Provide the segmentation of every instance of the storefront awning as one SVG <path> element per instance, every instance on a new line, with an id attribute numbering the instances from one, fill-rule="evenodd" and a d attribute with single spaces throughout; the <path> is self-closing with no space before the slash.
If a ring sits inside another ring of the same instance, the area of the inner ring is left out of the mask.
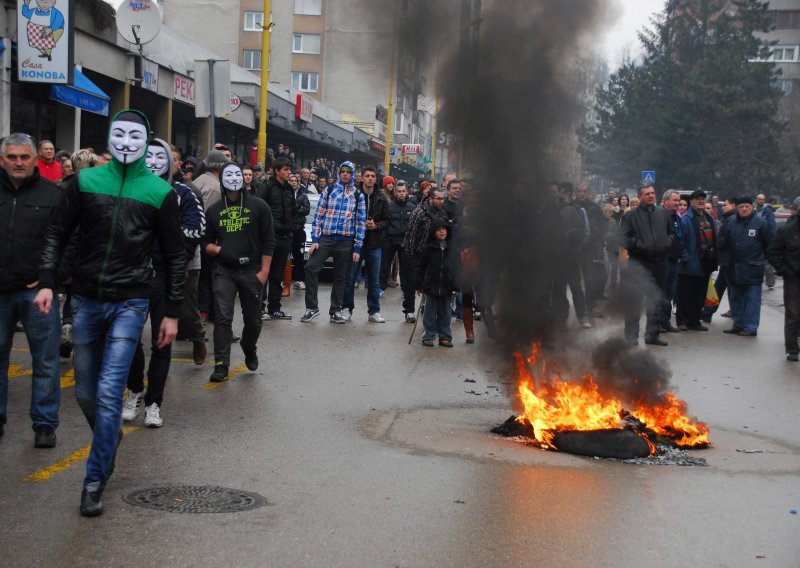
<path id="1" fill-rule="evenodd" d="M 109 103 L 110 97 L 98 87 L 78 69 L 75 67 L 73 85 L 52 85 L 50 97 L 52 99 L 74 107 L 104 116 L 108 116 L 109 112 Z"/>

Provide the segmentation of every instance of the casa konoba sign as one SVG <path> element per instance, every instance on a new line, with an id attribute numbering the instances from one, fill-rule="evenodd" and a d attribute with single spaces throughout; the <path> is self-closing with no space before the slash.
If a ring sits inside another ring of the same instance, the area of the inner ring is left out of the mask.
<path id="1" fill-rule="evenodd" d="M 18 76 L 19 81 L 55 84 L 72 84 L 74 25 L 73 27 L 74 0 L 17 0 L 17 24 Z"/>

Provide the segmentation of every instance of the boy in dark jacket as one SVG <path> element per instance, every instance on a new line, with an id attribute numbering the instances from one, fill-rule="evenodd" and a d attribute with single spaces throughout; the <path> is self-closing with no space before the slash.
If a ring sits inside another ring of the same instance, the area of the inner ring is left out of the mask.
<path id="1" fill-rule="evenodd" d="M 456 257 L 448 245 L 448 226 L 442 223 L 435 229 L 434 236 L 423 251 L 418 268 L 416 289 L 425 293 L 425 307 L 423 320 L 424 332 L 422 341 L 423 345 L 433 347 L 434 338 L 438 335 L 440 347 L 453 347 L 450 322 L 451 318 L 450 297 L 458 294 L 457 277 L 458 266 Z"/>

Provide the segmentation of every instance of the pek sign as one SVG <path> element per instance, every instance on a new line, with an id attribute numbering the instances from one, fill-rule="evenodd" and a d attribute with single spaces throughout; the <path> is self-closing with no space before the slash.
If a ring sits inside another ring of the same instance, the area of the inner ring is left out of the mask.
<path id="1" fill-rule="evenodd" d="M 195 94 L 195 84 L 193 79 L 175 74 L 174 77 L 174 88 L 173 97 L 174 99 L 194 106 L 196 101 Z"/>
<path id="2" fill-rule="evenodd" d="M 19 81 L 55 84 L 67 84 L 72 81 L 73 59 L 73 0 L 17 0 L 17 13 L 18 75 Z"/>

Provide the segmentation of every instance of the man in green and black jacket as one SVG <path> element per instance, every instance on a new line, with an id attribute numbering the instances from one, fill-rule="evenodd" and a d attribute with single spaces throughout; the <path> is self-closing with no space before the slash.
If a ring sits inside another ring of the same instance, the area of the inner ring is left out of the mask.
<path id="1" fill-rule="evenodd" d="M 140 111 L 125 110 L 113 117 L 109 134 L 109 149 L 114 159 L 107 165 L 83 170 L 70 181 L 55 220 L 47 229 L 39 274 L 39 291 L 34 303 L 45 314 L 52 308 L 57 266 L 73 230 L 78 230 L 79 250 L 72 277 L 73 332 L 76 398 L 93 431 L 93 441 L 88 460 L 80 511 L 83 516 L 97 516 L 103 513 L 102 493 L 114 469 L 116 453 L 121 437 L 122 399 L 131 362 L 148 314 L 151 281 L 154 275 L 151 250 L 156 242 L 161 252 L 165 286 L 165 316 L 159 329 L 158 344 L 162 348 L 174 340 L 181 307 L 186 264 L 178 196 L 171 186 L 148 170 L 144 157 L 149 143 L 149 122 Z"/>

